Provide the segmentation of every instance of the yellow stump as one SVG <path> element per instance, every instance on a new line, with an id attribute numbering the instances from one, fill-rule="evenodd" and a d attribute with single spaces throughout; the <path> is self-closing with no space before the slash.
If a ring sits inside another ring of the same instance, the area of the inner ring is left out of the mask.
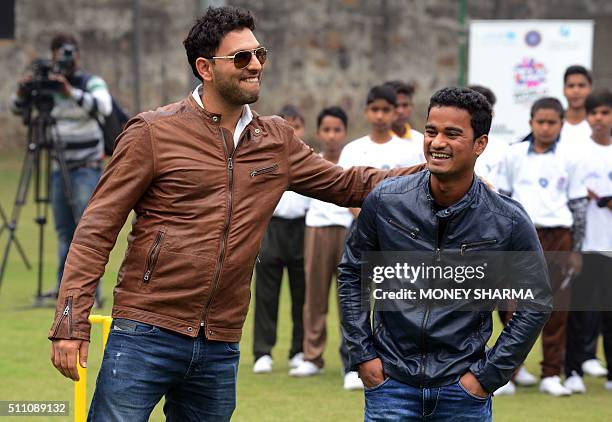
<path id="1" fill-rule="evenodd" d="M 86 389 L 87 387 L 87 368 L 81 367 L 78 355 L 77 358 L 77 365 L 80 381 L 75 382 L 74 395 L 74 422 L 82 422 L 86 421 L 87 409 Z M 104 351 L 110 330 L 112 321 L 112 317 L 99 315 L 89 315 L 89 321 L 93 324 L 102 324 L 102 348 Z"/>

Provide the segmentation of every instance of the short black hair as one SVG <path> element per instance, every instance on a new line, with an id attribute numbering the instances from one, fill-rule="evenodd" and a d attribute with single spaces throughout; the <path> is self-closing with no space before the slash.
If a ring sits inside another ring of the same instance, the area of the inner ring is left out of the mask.
<path id="1" fill-rule="evenodd" d="M 467 87 L 483 95 L 488 100 L 492 107 L 493 106 L 494 106 L 496 102 L 496 97 L 492 90 L 488 88 L 481 85 L 471 85 Z"/>
<path id="2" fill-rule="evenodd" d="M 279 116 L 285 119 L 298 119 L 302 121 L 303 124 L 305 120 L 305 119 L 303 115 L 300 111 L 296 106 L 289 104 L 285 104 L 278 113 Z"/>
<path id="3" fill-rule="evenodd" d="M 612 108 L 612 91 L 609 89 L 600 89 L 592 92 L 586 99 L 585 104 L 586 112 L 589 114 L 594 111 L 598 107 L 603 106 L 607 106 Z"/>
<path id="4" fill-rule="evenodd" d="M 197 71 L 195 63 L 197 58 L 201 57 L 210 59 L 214 56 L 223 38 L 231 31 L 247 28 L 253 31 L 255 27 L 254 18 L 250 11 L 230 6 L 216 7 L 211 6 L 206 11 L 196 22 L 183 42 L 189 63 L 196 78 L 201 79 L 201 77 Z"/>
<path id="5" fill-rule="evenodd" d="M 381 99 L 388 102 L 390 104 L 395 107 L 397 104 L 397 97 L 395 91 L 391 86 L 387 85 L 376 85 L 370 89 L 366 101 L 366 105 L 368 105 L 376 100 Z"/>
<path id="6" fill-rule="evenodd" d="M 344 125 L 345 129 L 348 128 L 348 118 L 346 113 L 341 107 L 337 106 L 332 106 L 323 109 L 317 116 L 317 129 L 320 127 L 322 122 L 325 117 L 329 116 L 340 119 Z"/>
<path id="7" fill-rule="evenodd" d="M 489 133 L 492 119 L 492 109 L 491 105 L 485 96 L 476 91 L 469 88 L 461 87 L 448 87 L 439 90 L 431 97 L 428 109 L 428 117 L 432 107 L 453 107 L 465 110 L 470 114 L 470 121 L 474 134 L 474 139 Z"/>
<path id="8" fill-rule="evenodd" d="M 592 76 L 590 72 L 583 66 L 579 65 L 572 65 L 567 68 L 564 74 L 564 84 L 566 83 L 569 76 L 577 74 L 582 75 L 586 77 L 590 85 L 592 85 Z"/>
<path id="9" fill-rule="evenodd" d="M 71 34 L 65 33 L 58 33 L 52 38 L 50 46 L 51 51 L 59 50 L 63 46 L 66 44 L 70 44 L 74 46 L 79 51 L 79 44 L 75 36 Z"/>
<path id="10" fill-rule="evenodd" d="M 402 94 L 412 98 L 414 94 L 415 90 L 415 84 L 408 83 L 398 80 L 392 80 L 387 82 L 383 85 L 387 85 L 391 87 L 395 90 L 396 95 Z"/>
<path id="11" fill-rule="evenodd" d="M 539 99 L 534 102 L 531 108 L 530 115 L 532 119 L 538 110 L 545 109 L 551 109 L 557 112 L 562 120 L 564 119 L 564 109 L 560 101 L 553 97 L 544 97 Z"/>

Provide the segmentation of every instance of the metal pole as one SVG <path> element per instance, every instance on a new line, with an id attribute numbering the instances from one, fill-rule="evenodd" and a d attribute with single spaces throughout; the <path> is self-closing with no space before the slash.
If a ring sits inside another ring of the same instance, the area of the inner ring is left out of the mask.
<path id="1" fill-rule="evenodd" d="M 466 86 L 466 62 L 467 40 L 467 32 L 465 26 L 466 22 L 467 6 L 467 0 L 459 0 L 458 27 L 459 25 L 458 32 L 459 43 L 458 52 L 458 61 L 459 65 L 458 74 L 458 86 Z"/>
<path id="2" fill-rule="evenodd" d="M 140 0 L 132 0 L 132 20 L 133 24 L 132 39 L 132 62 L 133 84 L 133 107 L 132 114 L 135 115 L 141 111 L 140 80 L 140 60 L 141 30 L 141 17 Z"/>

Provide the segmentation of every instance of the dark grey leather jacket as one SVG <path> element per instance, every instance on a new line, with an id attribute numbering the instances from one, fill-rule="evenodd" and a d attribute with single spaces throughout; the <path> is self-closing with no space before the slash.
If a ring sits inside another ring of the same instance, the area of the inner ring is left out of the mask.
<path id="1" fill-rule="evenodd" d="M 436 387 L 455 383 L 467 370 L 473 373 L 486 391 L 493 392 L 509 380 L 514 370 L 524 361 L 548 318 L 552 306 L 550 286 L 544 256 L 533 224 L 519 203 L 490 189 L 476 177 L 466 195 L 457 203 L 445 209 L 436 209 L 429 187 L 430 172 L 424 171 L 416 174 L 389 179 L 378 185 L 365 200 L 360 215 L 347 240 L 345 251 L 339 270 L 338 284 L 343 334 L 348 344 L 351 365 L 354 370 L 359 364 L 377 357 L 381 358 L 386 376 L 414 386 Z M 433 307 L 418 304 L 408 311 L 383 311 L 375 302 L 372 325 L 368 309 L 363 307 L 361 269 L 363 251 L 430 251 L 432 257 L 439 256 L 441 250 L 462 253 L 468 250 L 533 251 L 531 262 L 513 269 L 519 284 L 532 290 L 539 305 L 538 310 L 517 311 L 492 348 L 486 351 L 486 344 L 492 333 L 492 310 L 496 303 L 491 303 L 491 309 L 476 311 L 459 311 L 441 306 Z M 441 217 L 448 222 L 439 240 L 438 231 Z"/>

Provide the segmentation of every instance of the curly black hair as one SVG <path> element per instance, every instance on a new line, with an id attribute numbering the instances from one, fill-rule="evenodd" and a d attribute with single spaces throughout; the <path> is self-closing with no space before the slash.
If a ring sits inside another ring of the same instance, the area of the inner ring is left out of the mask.
<path id="1" fill-rule="evenodd" d="M 491 105 L 492 106 L 494 106 L 496 102 L 496 97 L 491 89 L 481 85 L 471 85 L 467 87 L 469 88 L 480 93 L 485 96 Z"/>
<path id="2" fill-rule="evenodd" d="M 440 90 L 432 95 L 428 108 L 428 117 L 430 110 L 434 107 L 453 107 L 465 110 L 470 114 L 471 125 L 474 132 L 474 139 L 489 133 L 492 119 L 492 109 L 491 105 L 484 95 L 472 89 L 463 87 L 448 87 Z"/>
<path id="3" fill-rule="evenodd" d="M 206 11 L 196 22 L 183 42 L 189 63 L 196 78 L 201 79 L 201 77 L 197 71 L 195 63 L 197 58 L 201 57 L 208 58 L 212 58 L 215 54 L 223 38 L 231 31 L 247 28 L 253 31 L 255 27 L 254 18 L 250 11 L 230 6 L 216 7 L 211 6 Z"/>

